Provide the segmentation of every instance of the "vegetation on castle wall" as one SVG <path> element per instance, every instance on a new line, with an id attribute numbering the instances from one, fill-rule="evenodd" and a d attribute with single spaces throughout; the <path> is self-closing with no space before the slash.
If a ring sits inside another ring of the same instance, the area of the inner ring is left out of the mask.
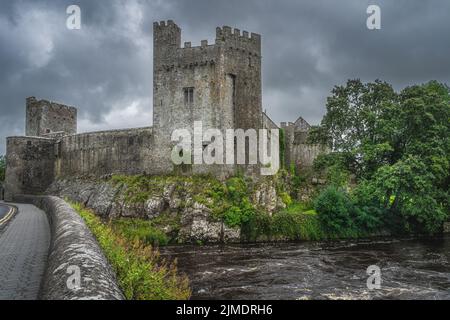
<path id="1" fill-rule="evenodd" d="M 246 179 L 241 176 L 234 177 L 229 179 L 224 183 L 211 176 L 196 175 L 196 176 L 113 176 L 112 180 L 114 184 L 122 186 L 126 204 L 144 206 L 146 201 L 153 196 L 159 196 L 163 194 L 164 188 L 172 184 L 176 186 L 178 192 L 192 194 L 192 200 L 206 206 L 211 209 L 214 218 L 219 221 L 222 220 L 230 227 L 240 226 L 243 222 L 247 221 L 249 216 L 256 210 L 250 200 L 251 187 Z"/>
<path id="2" fill-rule="evenodd" d="M 0 182 L 4 181 L 5 179 L 6 163 L 6 161 L 5 156 L 0 156 Z"/>
<path id="3" fill-rule="evenodd" d="M 177 273 L 176 262 L 170 263 L 161 258 L 158 251 L 136 238 L 132 241 L 112 226 L 104 223 L 91 211 L 78 204 L 72 203 L 73 208 L 79 213 L 97 239 L 101 247 L 114 270 L 117 276 L 118 282 L 126 298 L 134 300 L 169 300 L 188 299 L 191 294 L 187 277 Z"/>
<path id="4" fill-rule="evenodd" d="M 285 168 L 285 159 L 286 145 L 285 132 L 283 128 L 279 129 L 279 140 L 280 158 L 280 168 L 283 169 Z"/>
<path id="5" fill-rule="evenodd" d="M 195 200 L 201 203 L 205 203 L 211 190 L 220 190 L 222 187 L 222 183 L 214 177 L 207 175 L 179 176 L 171 175 L 158 176 L 136 175 L 131 176 L 119 175 L 113 175 L 112 180 L 113 185 L 122 187 L 125 204 L 136 205 L 140 205 L 144 206 L 146 201 L 153 196 L 161 196 L 164 192 L 165 188 L 170 185 L 175 185 L 176 191 L 185 192 L 196 196 Z"/>
<path id="6" fill-rule="evenodd" d="M 240 177 L 235 177 L 226 181 L 225 196 L 225 204 L 223 212 L 219 213 L 219 214 L 226 224 L 231 227 L 240 226 L 249 221 L 254 214 L 256 214 L 257 210 L 251 202 L 249 196 L 249 187 L 247 183 L 244 178 Z"/>
<path id="7" fill-rule="evenodd" d="M 258 183 L 241 175 L 230 178 L 223 182 L 209 176 L 113 176 L 113 184 L 120 184 L 123 188 L 121 193 L 125 195 L 125 202 L 130 205 L 144 206 L 145 201 L 154 195 L 159 196 L 164 192 L 164 188 L 174 183 L 178 191 L 184 194 L 188 193 L 192 195 L 192 200 L 210 208 L 212 214 L 211 218 L 218 221 L 223 221 L 228 227 L 241 227 L 241 235 L 244 241 L 269 240 L 314 240 L 325 239 L 336 235 L 327 235 L 322 227 L 312 204 L 301 203 L 291 196 L 290 175 L 285 170 L 281 170 L 276 176 L 263 178 Z M 172 214 L 164 212 L 157 217 L 149 220 L 120 218 L 111 221 L 112 228 L 121 232 L 128 240 L 138 239 L 146 243 L 156 245 L 163 245 L 176 242 L 177 231 L 180 227 L 178 219 Z M 285 204 L 286 208 L 280 212 L 275 212 L 271 215 L 253 203 L 251 196 L 259 184 L 274 185 L 279 199 Z M 169 235 L 166 230 L 172 231 Z"/>

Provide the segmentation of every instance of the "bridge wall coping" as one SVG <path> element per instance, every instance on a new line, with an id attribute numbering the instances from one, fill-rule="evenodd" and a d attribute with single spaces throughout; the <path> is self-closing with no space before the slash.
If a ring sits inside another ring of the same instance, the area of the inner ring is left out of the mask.
<path id="1" fill-rule="evenodd" d="M 124 296 L 119 288 L 115 275 L 108 261 L 94 236 L 78 213 L 67 203 L 60 198 L 52 196 L 40 196 L 18 195 L 13 200 L 20 203 L 32 203 L 47 214 L 51 230 L 51 241 L 48 260 L 45 274 L 41 284 L 40 299 L 47 300 L 123 300 Z"/>

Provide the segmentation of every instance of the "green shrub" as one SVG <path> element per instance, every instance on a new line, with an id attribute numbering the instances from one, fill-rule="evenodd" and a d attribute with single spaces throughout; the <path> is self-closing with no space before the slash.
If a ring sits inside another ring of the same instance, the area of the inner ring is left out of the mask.
<path id="1" fill-rule="evenodd" d="M 298 214 L 294 213 L 281 212 L 274 215 L 272 220 L 272 229 L 273 235 L 278 236 L 285 237 L 292 240 L 297 240 L 301 239 L 300 230 L 300 225 L 297 220 Z"/>
<path id="2" fill-rule="evenodd" d="M 228 198 L 232 201 L 236 203 L 240 203 L 242 199 L 248 197 L 248 189 L 246 181 L 241 177 L 234 177 L 229 179 L 228 179 L 226 183 Z"/>
<path id="3" fill-rule="evenodd" d="M 282 193 L 279 193 L 279 196 L 284 204 L 287 206 L 290 206 L 293 202 L 291 197 L 288 193 L 284 192 L 280 192 Z"/>
<path id="4" fill-rule="evenodd" d="M 245 223 L 249 221 L 254 214 L 255 216 L 256 210 L 253 206 L 248 199 L 244 199 L 239 206 L 233 205 L 226 210 L 223 215 L 224 222 L 229 226 L 234 227 L 240 226 Z"/>
<path id="5" fill-rule="evenodd" d="M 234 177 L 227 180 L 226 184 L 225 193 L 223 194 L 224 198 L 219 202 L 221 203 L 219 215 L 228 227 L 236 227 L 241 226 L 246 223 L 256 214 L 256 210 L 249 198 L 249 188 L 247 182 L 241 177 Z"/>
<path id="6" fill-rule="evenodd" d="M 97 239 L 102 249 L 114 270 L 118 279 L 119 285 L 127 299 L 134 300 L 181 300 L 188 299 L 191 294 L 187 277 L 177 273 L 176 262 L 170 263 L 161 258 L 158 251 L 138 240 L 131 241 L 122 234 L 109 225 L 102 223 L 100 219 L 91 211 L 78 204 L 73 203 L 72 206 L 78 212 Z"/>
<path id="7" fill-rule="evenodd" d="M 329 185 L 331 185 L 337 188 L 343 188 L 347 186 L 349 182 L 350 175 L 348 171 L 340 164 L 333 164 L 327 168 L 327 178 Z"/>
<path id="8" fill-rule="evenodd" d="M 309 214 L 303 213 L 302 218 L 300 233 L 303 240 L 321 240 L 331 238 L 331 236 L 325 233 L 317 215 L 313 214 Z"/>
<path id="9" fill-rule="evenodd" d="M 320 240 L 327 239 L 328 235 L 324 231 L 317 215 L 312 213 L 306 214 L 300 211 L 289 208 L 281 212 L 271 215 L 263 212 L 255 212 L 242 226 L 241 230 L 243 238 L 247 241 L 264 240 L 288 240 L 292 241 L 305 240 Z M 295 208 L 299 208 L 300 206 L 296 204 Z"/>
<path id="10" fill-rule="evenodd" d="M 294 213 L 300 213 L 304 212 L 309 209 L 308 205 L 302 202 L 293 202 L 283 210 L 283 212 Z"/>
<path id="11" fill-rule="evenodd" d="M 356 206 L 353 207 L 355 218 L 354 217 L 355 224 L 361 231 L 370 232 L 374 232 L 380 229 L 384 225 L 383 221 L 383 217 L 385 214 L 385 210 L 372 206 L 365 205 L 360 207 Z"/>
<path id="12" fill-rule="evenodd" d="M 249 241 L 255 241 L 264 237 L 267 239 L 270 239 L 272 234 L 272 218 L 266 213 L 257 211 L 252 215 L 250 216 L 248 220 L 244 222 L 241 226 L 241 234 L 244 240 Z"/>
<path id="13" fill-rule="evenodd" d="M 319 240 L 327 238 L 317 217 L 318 216 L 297 212 L 298 213 L 286 212 L 282 212 L 274 215 L 273 218 L 272 234 L 279 238 L 284 238 L 287 240 Z"/>
<path id="14" fill-rule="evenodd" d="M 128 240 L 133 241 L 137 239 L 144 242 L 145 244 L 149 244 L 154 246 L 165 245 L 169 244 L 169 239 L 165 233 L 161 230 L 155 227 L 151 221 L 140 219 L 129 219 L 121 218 L 121 219 L 112 220 L 111 224 L 114 229 L 115 230 L 123 234 Z"/>
<path id="15" fill-rule="evenodd" d="M 394 221 L 388 221 L 385 217 L 387 216 L 387 212 L 377 198 L 376 193 L 371 184 L 365 181 L 361 181 L 357 187 L 352 191 L 352 196 L 354 203 L 354 208 L 355 222 L 359 228 L 368 232 L 376 231 L 384 226 L 387 227 Z"/>
<path id="16" fill-rule="evenodd" d="M 326 230 L 333 233 L 341 234 L 345 234 L 354 228 L 352 220 L 352 212 L 353 208 L 352 203 L 348 195 L 334 187 L 328 187 L 322 191 L 315 201 L 315 209 L 318 213 L 319 220 Z"/>

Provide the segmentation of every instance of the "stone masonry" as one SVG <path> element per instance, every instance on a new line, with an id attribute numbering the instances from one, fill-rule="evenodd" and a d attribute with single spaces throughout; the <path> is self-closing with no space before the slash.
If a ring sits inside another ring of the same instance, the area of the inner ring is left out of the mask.
<path id="1" fill-rule="evenodd" d="M 37 101 L 35 97 L 31 97 L 26 99 L 26 136 L 48 136 L 56 134 L 66 135 L 69 134 L 76 134 L 77 130 L 77 109 L 75 108 L 44 100 Z"/>

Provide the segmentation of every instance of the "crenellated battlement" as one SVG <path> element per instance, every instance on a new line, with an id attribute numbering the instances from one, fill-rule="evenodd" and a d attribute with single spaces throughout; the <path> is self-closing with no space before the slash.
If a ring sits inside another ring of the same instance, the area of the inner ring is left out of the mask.
<path id="1" fill-rule="evenodd" d="M 220 47 L 228 49 L 237 50 L 254 55 L 259 56 L 261 55 L 261 35 L 244 31 L 241 33 L 240 29 L 227 26 L 219 27 L 216 28 L 216 38 L 214 43 L 208 43 L 208 40 L 201 40 L 200 44 L 195 46 L 190 42 L 185 42 L 182 46 L 181 41 L 181 28 L 172 20 L 164 21 L 154 22 L 154 43 L 157 62 L 161 61 L 172 60 L 170 57 L 179 58 L 180 50 L 182 55 L 186 48 L 188 55 L 192 54 L 193 50 L 199 48 L 206 48 L 211 49 L 215 47 Z"/>
<path id="2" fill-rule="evenodd" d="M 254 33 L 250 33 L 247 31 L 243 31 L 241 35 L 240 29 L 235 28 L 233 29 L 230 26 L 216 27 L 216 44 L 225 44 L 233 48 L 240 48 L 244 50 L 248 50 L 258 54 L 258 56 L 261 52 L 261 35 Z"/>
<path id="3" fill-rule="evenodd" d="M 173 56 L 177 49 L 181 47 L 181 29 L 171 20 L 166 21 L 154 22 L 153 27 L 154 56 L 154 65 L 159 65 L 163 61 Z"/>
<path id="4" fill-rule="evenodd" d="M 210 46 L 214 46 L 214 44 L 210 44 L 209 45 L 208 40 L 201 40 L 200 45 L 198 46 L 192 46 L 192 42 L 184 42 L 184 44 L 182 48 L 181 49 L 205 48 L 206 47 Z"/>
<path id="5" fill-rule="evenodd" d="M 174 22 L 173 20 L 167 20 L 167 23 L 166 21 L 154 22 L 153 24 L 154 28 L 159 28 L 174 27 L 180 29 Z"/>
<path id="6" fill-rule="evenodd" d="M 250 33 L 247 31 L 243 31 L 241 35 L 240 29 L 234 28 L 234 29 L 228 26 L 223 26 L 222 28 L 217 26 L 216 31 L 216 38 L 224 40 L 229 39 L 239 39 L 250 40 L 256 42 L 260 42 L 262 37 L 258 34 L 254 33 Z"/>

